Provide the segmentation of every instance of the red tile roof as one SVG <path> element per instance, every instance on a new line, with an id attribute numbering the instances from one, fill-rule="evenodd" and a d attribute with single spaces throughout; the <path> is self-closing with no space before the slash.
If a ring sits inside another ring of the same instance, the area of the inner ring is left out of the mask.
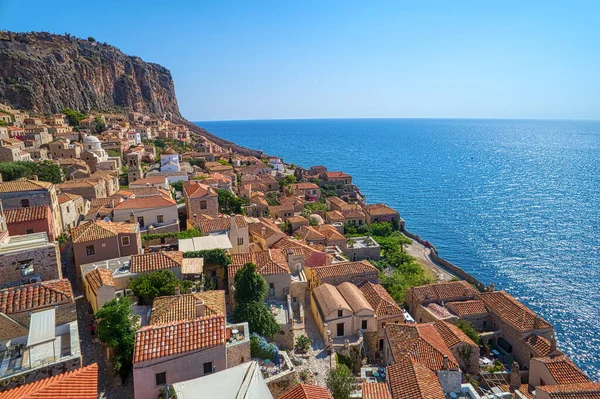
<path id="1" fill-rule="evenodd" d="M 115 206 L 115 210 L 139 209 L 156 208 L 160 208 L 177 205 L 176 201 L 172 198 L 161 195 L 154 195 L 154 196 L 130 198 L 122 202 Z"/>
<path id="2" fill-rule="evenodd" d="M 115 237 L 120 233 L 135 233 L 139 232 L 138 224 L 132 223 L 106 222 L 102 221 L 94 221 L 79 226 L 71 230 L 72 239 L 73 243 L 77 243 L 88 242 L 111 237 Z"/>
<path id="3" fill-rule="evenodd" d="M 189 321 L 189 320 L 166 324 L 158 325 L 152 325 L 143 327 L 136 332 L 133 363 L 137 363 L 185 353 L 194 352 L 223 345 L 225 345 L 225 319 L 223 315 L 213 315 Z"/>
<path id="4" fill-rule="evenodd" d="M 372 204 L 367 206 L 367 210 L 370 215 L 373 216 L 383 216 L 398 215 L 398 212 L 392 208 L 384 204 L 380 203 L 378 204 Z"/>
<path id="5" fill-rule="evenodd" d="M 199 316 L 197 312 L 199 304 L 204 305 L 205 316 L 222 314 L 223 316 L 226 312 L 225 303 L 225 291 L 219 290 L 210 290 L 202 292 L 169 296 L 164 296 L 155 298 L 152 305 L 152 311 L 150 316 L 149 325 L 162 324 L 186 320 L 190 320 L 195 319 Z"/>
<path id="6" fill-rule="evenodd" d="M 531 331 L 535 329 L 553 328 L 551 324 L 544 320 L 526 306 L 504 291 L 493 291 L 479 294 L 479 297 L 484 301 L 487 308 L 496 314 L 504 321 L 510 324 L 519 331 L 524 332 Z"/>
<path id="7" fill-rule="evenodd" d="M 331 172 L 327 172 L 327 177 L 330 178 L 347 178 L 351 176 L 341 171 L 333 171 Z"/>
<path id="8" fill-rule="evenodd" d="M 465 300 L 467 301 L 448 302 L 445 306 L 451 311 L 455 314 L 460 317 L 471 315 L 476 315 L 487 314 L 488 312 L 483 301 L 479 300 Z"/>
<path id="9" fill-rule="evenodd" d="M 47 191 L 54 185 L 51 183 L 42 181 L 30 180 L 20 180 L 14 181 L 0 182 L 0 192 L 3 193 L 16 192 L 39 191 Z"/>
<path id="10" fill-rule="evenodd" d="M 249 231 L 250 234 L 263 238 L 268 238 L 276 234 L 283 235 L 285 236 L 285 233 L 278 227 L 273 223 L 269 221 L 265 220 L 261 220 L 257 223 L 252 223 L 248 225 Z"/>
<path id="11" fill-rule="evenodd" d="M 314 228 L 315 227 L 303 225 L 297 230 L 295 234 L 306 241 L 321 240 L 325 241 L 326 240 L 326 236 L 321 233 Z"/>
<path id="12" fill-rule="evenodd" d="M 235 275 L 246 263 L 254 263 L 257 267 L 257 272 L 263 275 L 280 274 L 289 274 L 290 272 L 286 257 L 283 251 L 279 249 L 271 249 L 258 252 L 250 252 L 231 255 L 232 261 L 228 268 L 228 277 L 235 277 Z"/>
<path id="13" fill-rule="evenodd" d="M 537 334 L 531 334 L 522 341 L 528 346 L 536 353 L 538 357 L 548 356 L 550 352 L 550 348 L 551 344 L 549 340 L 544 337 Z"/>
<path id="14" fill-rule="evenodd" d="M 134 273 L 147 272 L 165 269 L 177 268 L 183 266 L 183 253 L 179 251 L 164 251 L 162 252 L 158 252 L 139 254 L 131 256 L 130 262 L 131 272 Z"/>
<path id="15" fill-rule="evenodd" d="M 436 374 L 431 370 L 409 358 L 405 358 L 400 360 L 395 364 L 387 367 L 387 373 L 390 390 L 394 399 L 446 399 Z"/>
<path id="16" fill-rule="evenodd" d="M 33 221 L 50 219 L 52 217 L 50 208 L 47 206 L 33 206 L 35 207 L 19 208 L 5 210 L 6 223 L 9 224 L 29 222 Z"/>
<path id="17" fill-rule="evenodd" d="M 600 399 L 600 383 L 594 382 L 588 382 L 584 383 L 569 384 L 557 385 L 548 385 L 536 387 L 536 392 L 542 392 L 547 393 L 550 399 Z"/>
<path id="18" fill-rule="evenodd" d="M 60 280 L 53 280 L 7 288 L 0 291 L 0 312 L 6 314 L 28 311 L 73 302 L 73 292 L 70 282 L 66 279 Z"/>
<path id="19" fill-rule="evenodd" d="M 441 320 L 434 323 L 436 329 L 446 344 L 449 348 L 455 345 L 461 343 L 465 343 L 477 347 L 477 344 L 470 338 L 459 328 L 455 325 L 445 321 Z"/>
<path id="20" fill-rule="evenodd" d="M 393 399 L 388 385 L 387 383 L 376 383 L 362 382 L 362 399 Z"/>
<path id="21" fill-rule="evenodd" d="M 319 186 L 313 183 L 307 182 L 301 182 L 303 183 L 298 183 L 291 185 L 296 189 L 300 190 L 304 190 L 311 189 L 318 190 L 320 189 Z"/>
<path id="22" fill-rule="evenodd" d="M 433 324 L 430 323 L 426 324 L 388 324 L 384 327 L 394 359 L 397 363 L 401 359 L 408 357 L 428 368 L 434 371 L 442 369 L 444 355 L 448 356 L 448 367 L 451 369 L 459 369 L 458 363 L 450 350 L 439 333 L 438 333 Z"/>
<path id="23" fill-rule="evenodd" d="M 60 374 L 31 383 L 0 393 L 0 399 L 49 399 L 53 398 L 68 399 L 96 399 L 98 395 L 98 366 L 96 362 L 90 365 L 79 369 Z"/>
<path id="24" fill-rule="evenodd" d="M 415 287 L 410 289 L 411 295 L 420 302 L 429 301 L 447 301 L 464 297 L 473 297 L 479 292 L 465 281 L 455 281 L 453 282 L 448 282 L 431 284 Z"/>
<path id="25" fill-rule="evenodd" d="M 404 321 L 403 312 L 399 305 L 397 304 L 383 286 L 367 281 L 360 285 L 359 288 L 366 299 L 374 310 L 378 318 L 385 316 L 400 316 L 402 321 Z"/>
<path id="26" fill-rule="evenodd" d="M 533 358 L 532 361 L 538 361 L 545 365 L 549 372 L 556 382 L 556 384 L 572 384 L 589 382 L 589 378 L 565 355 L 554 357 Z"/>
<path id="27" fill-rule="evenodd" d="M 112 273 L 110 270 L 103 268 L 97 268 L 86 274 L 85 278 L 93 293 L 97 293 L 98 289 L 103 286 L 115 286 L 114 281 Z"/>
<path id="28" fill-rule="evenodd" d="M 345 217 L 344 216 L 341 212 L 337 210 L 332 210 L 334 211 L 328 211 L 326 214 L 326 216 L 327 220 L 332 221 L 345 221 Z"/>
<path id="29" fill-rule="evenodd" d="M 200 198 L 205 196 L 209 196 L 213 197 L 217 196 L 215 189 L 207 185 L 199 183 L 196 181 L 187 181 L 189 182 L 184 182 L 183 186 L 183 190 L 186 197 L 193 198 Z"/>
<path id="30" fill-rule="evenodd" d="M 299 384 L 278 397 L 277 399 L 333 399 L 329 392 L 326 388 L 311 385 L 303 384 Z"/>
<path id="31" fill-rule="evenodd" d="M 222 217 L 209 220 L 201 220 L 196 222 L 196 226 L 199 228 L 202 233 L 207 234 L 213 232 L 223 231 L 227 231 L 231 229 L 231 217 Z M 235 219 L 235 223 L 237 228 L 247 227 L 248 225 L 244 217 L 239 215 L 238 215 L 234 217 Z"/>
<path id="32" fill-rule="evenodd" d="M 378 269 L 369 262 L 365 260 L 354 262 L 342 262 L 313 268 L 318 280 L 331 277 L 349 276 L 367 273 L 378 273 Z"/>

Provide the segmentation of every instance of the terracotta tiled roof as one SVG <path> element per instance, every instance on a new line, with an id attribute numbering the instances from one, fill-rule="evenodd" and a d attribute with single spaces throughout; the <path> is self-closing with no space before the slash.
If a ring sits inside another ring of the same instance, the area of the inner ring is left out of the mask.
<path id="1" fill-rule="evenodd" d="M 305 183 L 297 183 L 292 185 L 295 189 L 302 190 L 313 189 L 318 190 L 320 189 L 319 186 L 313 183 L 307 182 L 303 182 Z"/>
<path id="2" fill-rule="evenodd" d="M 313 290 L 313 294 L 322 317 L 325 318 L 334 311 L 342 309 L 352 312 L 352 309 L 337 288 L 329 284 L 321 284 Z"/>
<path id="3" fill-rule="evenodd" d="M 88 242 L 116 236 L 120 233 L 137 233 L 139 229 L 137 224 L 98 221 L 96 222 L 89 222 L 72 229 L 71 232 L 73 243 L 77 243 Z"/>
<path id="4" fill-rule="evenodd" d="M 150 360 L 186 353 L 193 352 L 218 346 L 225 345 L 225 319 L 223 315 L 213 315 L 189 321 L 182 321 L 173 323 L 158 325 L 152 325 L 143 327 L 136 332 L 133 363 L 137 363 Z"/>
<path id="5" fill-rule="evenodd" d="M 388 385 L 387 383 L 376 383 L 362 382 L 362 399 L 393 399 Z"/>
<path id="6" fill-rule="evenodd" d="M 190 198 L 200 198 L 205 196 L 209 196 L 213 197 L 217 196 L 215 189 L 207 185 L 199 183 L 195 181 L 187 181 L 189 182 L 184 182 L 183 186 L 183 190 L 185 195 Z"/>
<path id="7" fill-rule="evenodd" d="M 521 332 L 525 332 L 537 329 L 552 328 L 552 325 L 538 316 L 529 308 L 504 291 L 496 291 L 478 294 L 485 303 L 487 308 L 498 315 L 504 320 Z"/>
<path id="8" fill-rule="evenodd" d="M 349 282 L 344 282 L 336 287 L 355 313 L 364 310 L 375 312 L 374 311 L 370 304 L 364 297 L 362 293 L 356 285 Z"/>
<path id="9" fill-rule="evenodd" d="M 330 221 L 336 222 L 337 221 L 345 221 L 345 217 L 344 216 L 341 212 L 337 210 L 332 210 L 334 211 L 328 211 L 326 214 L 326 218 Z"/>
<path id="10" fill-rule="evenodd" d="M 313 269 L 318 279 L 320 280 L 324 278 L 342 276 L 348 276 L 369 273 L 378 273 L 378 269 L 369 262 L 363 259 L 362 261 L 352 262 L 342 262 L 314 268 Z"/>
<path id="11" fill-rule="evenodd" d="M 533 358 L 532 361 L 538 361 L 545 365 L 549 372 L 556 382 L 556 384 L 572 384 L 589 382 L 589 378 L 565 355 L 554 357 Z"/>
<path id="12" fill-rule="evenodd" d="M 190 320 L 198 318 L 197 305 L 204 303 L 205 316 L 225 314 L 225 292 L 221 290 L 212 290 L 196 293 L 158 297 L 154 299 L 149 324 L 162 324 L 186 320 Z"/>
<path id="13" fill-rule="evenodd" d="M 331 172 L 327 172 L 327 177 L 330 178 L 346 178 L 351 176 L 341 171 L 333 171 Z"/>
<path id="14" fill-rule="evenodd" d="M 455 325 L 445 321 L 441 320 L 434 323 L 435 328 L 443 339 L 445 343 L 449 348 L 457 344 L 462 343 L 466 343 L 473 346 L 477 346 L 462 330 Z"/>
<path id="15" fill-rule="evenodd" d="M 327 241 L 346 241 L 344 235 L 339 232 L 334 226 L 326 224 L 321 225 L 316 227 L 317 231 L 322 234 L 326 237 Z"/>
<path id="16" fill-rule="evenodd" d="M 231 229 L 231 217 L 223 217 L 210 220 L 202 220 L 195 223 L 202 233 L 207 234 L 212 232 L 225 231 Z M 240 215 L 238 215 L 234 217 L 235 219 L 235 223 L 237 228 L 247 227 L 248 225 L 244 217 Z"/>
<path id="17" fill-rule="evenodd" d="M 429 323 L 425 324 L 387 324 L 384 328 L 389 341 L 392 353 L 395 361 L 408 357 L 420 363 L 431 370 L 436 371 L 442 369 L 442 364 L 444 355 L 448 356 L 449 364 L 449 369 L 458 369 L 458 363 L 450 350 L 439 333 L 438 333 L 433 324 Z"/>
<path id="18" fill-rule="evenodd" d="M 409 358 L 403 358 L 393 365 L 387 367 L 387 373 L 390 390 L 394 399 L 446 399 L 436 374 L 434 372 Z"/>
<path id="19" fill-rule="evenodd" d="M 33 206 L 35 207 L 19 208 L 5 210 L 6 223 L 8 224 L 28 222 L 40 220 L 45 220 L 51 218 L 51 212 L 49 206 Z"/>
<path id="20" fill-rule="evenodd" d="M 479 300 L 465 300 L 467 301 L 448 302 L 445 306 L 451 311 L 458 316 L 462 317 L 470 315 L 474 315 L 487 314 L 488 312 L 483 301 Z"/>
<path id="21" fill-rule="evenodd" d="M 96 399 L 98 395 L 98 366 L 96 362 L 88 366 L 60 374 L 31 383 L 0 393 L 0 399 L 48 399 L 52 398 L 69 399 Z"/>
<path id="22" fill-rule="evenodd" d="M 166 178 L 165 176 L 151 176 L 136 180 L 130 183 L 130 185 L 135 185 L 133 186 L 139 185 L 143 185 L 150 184 L 148 185 L 157 184 L 165 184 Z"/>
<path id="23" fill-rule="evenodd" d="M 436 283 L 415 287 L 411 289 L 412 295 L 414 297 L 420 302 L 427 301 L 447 301 L 463 297 L 473 297 L 479 292 L 465 281 L 453 281 L 455 282 Z"/>
<path id="24" fill-rule="evenodd" d="M 402 320 L 404 320 L 403 316 L 403 312 L 399 305 L 397 304 L 383 286 L 367 281 L 360 285 L 359 288 L 367 301 L 368 301 L 378 317 L 387 316 L 402 316 Z"/>
<path id="25" fill-rule="evenodd" d="M 600 383 L 594 382 L 588 382 L 584 383 L 569 384 L 557 385 L 548 385 L 536 387 L 536 392 L 542 392 L 547 393 L 550 399 L 600 399 Z"/>
<path id="26" fill-rule="evenodd" d="M 534 399 L 532 394 L 529 390 L 529 385 L 527 384 L 523 384 L 516 390 L 518 391 L 527 399 Z M 507 393 L 510 392 L 510 387 L 508 384 L 504 384 L 499 386 L 502 391 Z"/>
<path id="27" fill-rule="evenodd" d="M 276 234 L 285 235 L 281 229 L 271 222 L 265 220 L 261 220 L 257 223 L 250 223 L 248 226 L 250 233 L 259 237 L 268 238 Z"/>
<path id="28" fill-rule="evenodd" d="M 60 280 L 53 280 L 7 288 L 0 291 L 0 312 L 6 314 L 29 311 L 39 308 L 54 306 L 65 303 L 73 302 L 73 294 L 70 282 L 66 279 Z"/>
<path id="29" fill-rule="evenodd" d="M 379 216 L 398 215 L 398 212 L 392 208 L 384 204 L 380 203 L 381 204 L 372 204 L 367 206 L 367 210 L 370 215 L 373 216 Z"/>
<path id="30" fill-rule="evenodd" d="M 279 249 L 270 249 L 257 252 L 250 252 L 235 254 L 232 255 L 232 262 L 228 269 L 228 273 L 229 277 L 234 277 L 237 272 L 247 263 L 254 263 L 257 267 L 257 272 L 263 275 L 280 274 L 288 274 L 290 273 L 288 264 L 284 252 Z"/>
<path id="31" fill-rule="evenodd" d="M 183 263 L 183 253 L 179 251 L 165 251 L 161 252 L 155 252 L 133 255 L 130 260 L 130 267 L 132 273 L 148 272 L 153 271 L 181 267 Z"/>
<path id="32" fill-rule="evenodd" d="M 311 385 L 303 384 L 299 384 L 297 385 L 280 396 L 276 399 L 332 399 L 332 397 L 326 388 Z"/>
<path id="33" fill-rule="evenodd" d="M 57 197 L 59 204 L 62 204 L 67 202 L 71 200 L 76 201 L 83 198 L 82 197 L 82 196 L 76 194 L 66 193 L 59 193 L 58 192 Z"/>
<path id="34" fill-rule="evenodd" d="M 301 223 L 306 223 L 307 226 L 309 223 L 308 219 L 307 219 L 302 216 L 292 216 L 287 219 L 290 223 L 294 224 Z"/>
<path id="35" fill-rule="evenodd" d="M 114 281 L 112 273 L 110 270 L 103 268 L 97 268 L 86 274 L 85 277 L 88 284 L 95 294 L 99 288 L 103 286 L 114 286 Z"/>
<path id="36" fill-rule="evenodd" d="M 324 240 L 326 239 L 325 235 L 322 234 L 313 227 L 311 226 L 305 226 L 303 225 L 297 230 L 295 234 L 306 241 L 321 240 L 325 241 Z"/>
<path id="37" fill-rule="evenodd" d="M 353 208 L 355 209 L 344 209 L 342 210 L 342 214 L 346 219 L 359 218 L 363 218 L 365 217 L 365 213 L 361 210 L 357 208 Z"/>
<path id="38" fill-rule="evenodd" d="M 318 250 L 311 246 L 309 246 L 300 241 L 289 238 L 282 238 L 273 245 L 273 248 L 281 249 L 287 252 L 291 251 L 293 255 L 303 256 L 305 259 L 315 254 L 326 256 L 326 253 Z M 325 258 L 322 259 L 325 261 Z"/>
<path id="39" fill-rule="evenodd" d="M 175 200 L 161 195 L 154 195 L 156 196 L 140 197 L 130 198 L 118 204 L 115 208 L 116 210 L 137 209 L 157 208 L 161 208 L 171 206 L 176 206 L 177 204 Z"/>
<path id="40" fill-rule="evenodd" d="M 537 334 L 531 334 L 522 341 L 533 350 L 538 356 L 542 357 L 547 356 L 550 352 L 550 347 L 551 345 L 549 340 L 544 337 Z"/>
<path id="41" fill-rule="evenodd" d="M 35 191 L 47 191 L 54 185 L 49 182 L 30 180 L 20 180 L 18 181 L 12 181 L 0 182 L 0 193 L 20 192 Z"/>

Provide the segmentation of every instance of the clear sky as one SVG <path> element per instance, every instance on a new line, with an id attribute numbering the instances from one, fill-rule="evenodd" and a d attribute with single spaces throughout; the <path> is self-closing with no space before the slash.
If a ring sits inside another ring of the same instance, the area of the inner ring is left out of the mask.
<path id="1" fill-rule="evenodd" d="M 0 0 L 0 28 L 16 31 L 45 31 L 95 37 L 98 41 L 111 43 L 126 53 L 166 66 L 172 72 L 182 114 L 190 120 L 353 117 L 475 117 L 556 118 L 600 118 L 600 1 L 397 1 L 255 1 L 249 2 L 205 1 L 69 1 Z"/>

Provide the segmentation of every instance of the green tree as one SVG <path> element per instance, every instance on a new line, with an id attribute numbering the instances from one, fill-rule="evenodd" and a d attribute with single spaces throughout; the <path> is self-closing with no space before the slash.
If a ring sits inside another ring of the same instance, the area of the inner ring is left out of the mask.
<path id="1" fill-rule="evenodd" d="M 34 176 L 37 176 L 39 180 L 51 182 L 57 184 L 63 182 L 64 178 L 64 173 L 61 166 L 50 161 L 47 160 L 39 162 L 23 162 L 19 161 L 15 162 L 4 162 L 0 163 L 0 172 L 4 181 L 11 181 L 23 178 L 30 178 Z"/>
<path id="2" fill-rule="evenodd" d="M 98 321 L 98 326 L 97 330 L 100 341 L 110 348 L 114 350 L 113 366 L 115 371 L 123 373 L 127 372 L 132 362 L 135 339 L 135 334 L 139 317 L 134 314 L 131 301 L 127 298 L 117 298 L 105 303 L 103 307 L 95 314 Z"/>
<path id="3" fill-rule="evenodd" d="M 347 366 L 340 363 L 337 367 L 329 371 L 326 381 L 327 387 L 330 391 L 334 399 L 348 399 L 354 390 L 355 388 L 355 377 Z"/>
<path id="4" fill-rule="evenodd" d="M 261 302 L 267 293 L 267 284 L 264 278 L 257 272 L 257 266 L 253 263 L 246 263 L 235 275 L 234 280 L 235 293 L 234 295 L 235 299 L 238 303 L 255 302 Z"/>
<path id="5" fill-rule="evenodd" d="M 277 193 L 273 192 L 268 192 L 265 197 L 265 199 L 269 206 L 275 206 L 280 205 L 278 200 L 278 196 Z"/>
<path id="6" fill-rule="evenodd" d="M 273 315 L 264 302 L 260 301 L 256 302 L 239 303 L 234 312 L 234 318 L 235 322 L 248 322 L 249 328 L 251 333 L 255 333 L 264 337 L 270 338 L 280 330 L 279 326 Z"/>
<path id="7" fill-rule="evenodd" d="M 95 43 L 96 41 L 96 39 L 94 37 L 90 36 L 88 38 L 89 43 L 90 42 Z"/>
<path id="8" fill-rule="evenodd" d="M 101 133 L 107 129 L 106 125 L 104 121 L 100 116 L 96 116 L 94 120 L 95 122 L 95 126 L 94 128 L 96 133 Z"/>
<path id="9" fill-rule="evenodd" d="M 383 237 L 386 237 L 391 235 L 393 230 L 391 223 L 389 222 L 381 221 L 383 222 L 376 222 L 372 223 L 369 227 L 372 235 Z"/>
<path id="10" fill-rule="evenodd" d="M 191 287 L 192 283 L 189 281 L 178 279 L 176 275 L 170 270 L 159 270 L 145 274 L 135 279 L 130 279 L 129 286 L 137 297 L 138 296 L 142 302 L 148 305 L 152 304 L 153 299 L 159 296 L 163 296 L 174 295 L 176 287 L 179 287 L 181 291 Z"/>
<path id="11" fill-rule="evenodd" d="M 66 115 L 70 125 L 75 127 L 79 127 L 79 122 L 86 117 L 85 114 L 70 108 L 66 108 L 62 110 L 62 113 Z"/>
<path id="12" fill-rule="evenodd" d="M 8 126 L 8 123 L 6 121 L 2 120 L 0 120 L 0 126 Z"/>
<path id="13" fill-rule="evenodd" d="M 287 175 L 279 181 L 280 185 L 280 187 L 285 187 L 290 185 L 296 183 L 296 177 L 293 175 Z"/>
<path id="14" fill-rule="evenodd" d="M 479 333 L 473 326 L 469 321 L 460 319 L 457 323 L 457 327 L 459 328 L 470 338 L 478 345 L 481 346 L 483 341 L 482 340 L 481 336 Z"/>
<path id="15" fill-rule="evenodd" d="M 244 200 L 236 196 L 229 191 L 228 190 L 216 189 L 218 195 L 219 211 L 226 214 L 243 214 L 243 208 L 246 203 Z"/>

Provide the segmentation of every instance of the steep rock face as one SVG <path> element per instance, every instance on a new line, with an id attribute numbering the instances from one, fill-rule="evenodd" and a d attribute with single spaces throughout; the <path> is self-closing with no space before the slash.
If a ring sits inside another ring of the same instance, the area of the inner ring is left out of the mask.
<path id="1" fill-rule="evenodd" d="M 0 32 L 0 100 L 7 102 L 15 108 L 27 109 L 41 113 L 55 113 L 67 107 L 83 111 L 94 109 L 107 111 L 112 110 L 129 110 L 157 115 L 170 114 L 175 117 L 180 117 L 173 81 L 169 70 L 159 65 L 142 61 L 139 57 L 129 56 L 112 46 L 80 39 L 70 36 L 55 35 L 47 33 L 22 33 Z"/>

